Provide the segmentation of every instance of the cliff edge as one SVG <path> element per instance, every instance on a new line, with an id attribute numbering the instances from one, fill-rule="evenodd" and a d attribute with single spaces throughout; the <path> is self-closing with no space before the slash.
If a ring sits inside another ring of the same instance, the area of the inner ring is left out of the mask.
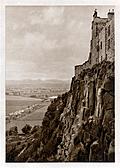
<path id="1" fill-rule="evenodd" d="M 115 159 L 115 146 L 114 142 L 115 136 L 115 127 L 114 129 L 115 122 L 114 99 L 114 63 L 103 61 L 102 63 L 94 65 L 91 69 L 85 69 L 78 75 L 77 80 L 74 76 L 71 83 L 70 91 L 60 96 L 51 103 L 46 112 L 42 123 L 42 127 L 37 129 L 36 131 L 28 134 L 23 138 L 20 137 L 20 135 L 15 135 L 11 141 L 10 136 L 11 135 L 7 135 L 6 156 L 6 161 L 27 162 L 49 162 L 53 161 L 60 162 L 100 162 L 113 162 Z"/>

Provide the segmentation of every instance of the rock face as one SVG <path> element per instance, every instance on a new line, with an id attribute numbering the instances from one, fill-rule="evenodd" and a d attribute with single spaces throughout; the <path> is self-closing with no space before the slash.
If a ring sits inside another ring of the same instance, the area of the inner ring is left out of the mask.
<path id="1" fill-rule="evenodd" d="M 87 161 L 114 161 L 114 145 L 111 145 L 114 139 L 114 67 L 113 63 L 108 62 L 104 62 L 101 64 L 95 65 L 92 69 L 88 69 L 84 71 L 79 75 L 78 79 L 73 78 L 72 81 L 70 91 L 65 95 L 63 97 L 56 100 L 50 105 L 43 121 L 42 136 L 42 143 L 43 149 L 40 154 L 40 160 L 47 160 L 48 162 L 52 154 L 53 161 L 80 161 L 78 162 Z"/>
<path id="2" fill-rule="evenodd" d="M 40 133 L 37 137 L 37 132 L 35 132 L 34 141 L 30 141 L 30 143 L 21 153 L 15 157 L 14 161 L 38 161 L 36 162 L 45 161 L 52 161 L 65 162 L 69 161 L 82 162 L 113 162 L 115 157 L 114 144 L 115 134 L 114 121 L 115 123 L 114 104 L 114 63 L 106 62 L 105 61 L 100 64 L 95 65 L 92 69 L 87 69 L 81 72 L 77 79 L 74 76 L 71 83 L 70 91 L 66 93 L 54 100 L 48 108 L 42 123 L 42 127 Z M 22 157 L 28 152 L 26 151 L 30 151 L 30 156 L 26 157 Z M 36 142 L 35 149 L 33 146 L 35 141 Z M 31 151 L 35 151 L 32 153 L 35 155 L 32 155 Z"/>

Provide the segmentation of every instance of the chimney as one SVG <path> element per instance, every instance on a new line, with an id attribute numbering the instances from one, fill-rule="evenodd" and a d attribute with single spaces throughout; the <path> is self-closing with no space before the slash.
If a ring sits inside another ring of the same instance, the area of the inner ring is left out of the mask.
<path id="1" fill-rule="evenodd" d="M 114 15 L 114 10 L 113 8 L 111 12 L 109 8 L 108 16 L 108 19 L 112 19 Z"/>
<path id="2" fill-rule="evenodd" d="M 96 18 L 97 16 L 97 9 L 94 10 L 93 18 Z"/>

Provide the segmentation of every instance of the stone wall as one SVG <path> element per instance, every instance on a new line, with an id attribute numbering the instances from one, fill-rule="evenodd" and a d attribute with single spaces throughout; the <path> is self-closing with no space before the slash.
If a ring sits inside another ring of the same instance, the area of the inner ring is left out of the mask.
<path id="1" fill-rule="evenodd" d="M 79 65 L 75 66 L 75 76 L 77 80 L 79 74 L 85 69 L 89 68 L 90 66 L 90 65 L 89 61 L 87 61 L 81 65 Z"/>
<path id="2" fill-rule="evenodd" d="M 108 61 L 114 61 L 115 57 L 115 41 L 114 26 L 114 17 L 113 19 L 108 22 L 107 21 L 106 28 L 107 33 L 106 38 L 106 56 Z M 110 34 L 108 37 L 108 28 L 110 25 Z M 110 39 L 110 48 L 108 48 L 108 42 Z"/>
<path id="3" fill-rule="evenodd" d="M 99 63 L 103 61 L 104 59 L 105 61 L 106 56 L 106 52 L 105 39 L 105 34 L 106 36 L 105 31 L 105 27 L 104 27 L 99 34 L 99 49 L 98 53 L 99 51 L 99 55 L 98 59 Z"/>
<path id="4" fill-rule="evenodd" d="M 104 28 L 106 23 L 108 19 L 109 18 L 103 18 L 98 17 L 94 18 L 94 19 L 92 23 L 92 35 L 91 46 L 90 50 L 91 54 L 91 66 L 97 63 L 99 63 L 99 50 L 100 48 L 99 49 L 100 43 L 100 38 L 103 38 L 104 34 L 103 31 L 100 35 L 100 33 L 103 29 Z M 104 39 L 103 42 L 105 41 Z"/>
<path id="5" fill-rule="evenodd" d="M 107 22 L 105 26 L 101 31 L 99 34 L 99 52 L 98 50 L 99 54 L 99 63 L 106 59 L 107 60 L 112 62 L 113 60 L 114 62 L 115 52 L 115 44 L 114 29 L 114 18 L 113 18 Z M 109 29 L 110 27 L 110 34 L 108 33 Z M 110 40 L 110 44 L 107 43 L 109 43 L 108 41 Z M 102 43 L 102 49 L 101 46 L 101 41 Z"/>

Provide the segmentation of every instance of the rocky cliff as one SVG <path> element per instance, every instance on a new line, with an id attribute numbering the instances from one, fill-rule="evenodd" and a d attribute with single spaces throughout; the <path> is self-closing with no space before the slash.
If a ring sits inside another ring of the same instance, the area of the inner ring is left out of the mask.
<path id="1" fill-rule="evenodd" d="M 23 139 L 24 145 L 20 139 L 20 135 L 17 135 L 17 139 L 13 138 L 10 142 L 10 135 L 7 136 L 7 152 L 6 161 L 26 161 L 30 162 L 34 161 L 39 162 L 44 161 L 42 162 L 50 161 L 65 162 L 69 161 L 84 162 L 92 161 L 97 162 L 110 161 L 114 161 L 115 153 L 114 148 L 115 130 L 114 126 L 115 124 L 114 101 L 114 63 L 104 61 L 100 64 L 95 65 L 90 69 L 83 70 L 76 80 L 74 76 L 71 83 L 70 91 L 60 96 L 52 102 L 48 108 L 43 120 L 42 127 L 36 131 L 32 133 L 28 134 Z"/>

